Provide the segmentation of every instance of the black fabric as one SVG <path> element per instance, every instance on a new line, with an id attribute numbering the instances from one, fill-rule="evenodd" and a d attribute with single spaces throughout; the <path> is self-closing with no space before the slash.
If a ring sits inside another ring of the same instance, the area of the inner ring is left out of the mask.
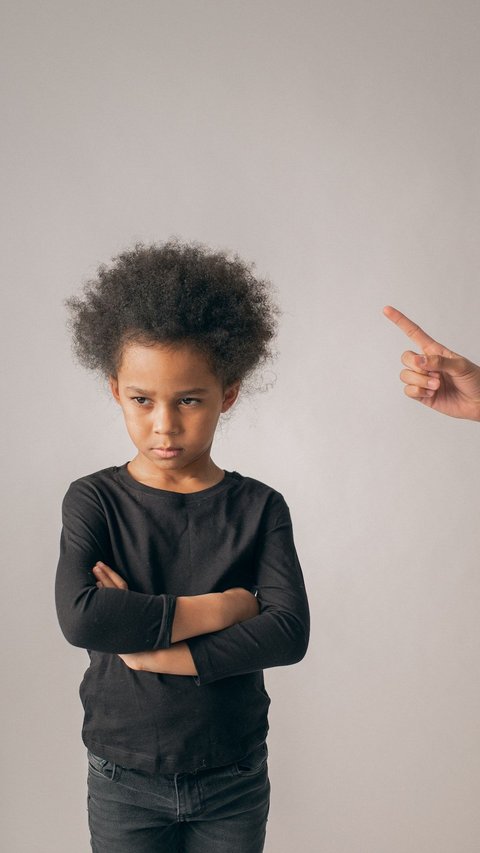
<path id="1" fill-rule="evenodd" d="M 307 649 L 309 625 L 308 608 L 301 570 L 297 559 L 288 508 L 281 494 L 255 480 L 228 471 L 220 484 L 196 493 L 180 494 L 146 486 L 131 478 L 126 465 L 104 469 L 72 483 L 63 501 L 63 526 L 56 582 L 56 601 L 59 623 L 68 641 L 89 651 L 90 663 L 79 690 L 85 711 L 83 738 L 89 750 L 124 767 L 169 773 L 234 763 L 266 737 L 269 699 L 264 686 L 262 669 L 300 661 Z M 169 647 L 176 596 L 218 592 L 237 586 L 258 590 L 260 615 L 223 631 L 187 640 L 198 672 L 198 678 L 132 671 L 118 658 L 118 653 Z M 90 569 L 101 559 L 126 579 L 129 590 L 98 589 Z"/>

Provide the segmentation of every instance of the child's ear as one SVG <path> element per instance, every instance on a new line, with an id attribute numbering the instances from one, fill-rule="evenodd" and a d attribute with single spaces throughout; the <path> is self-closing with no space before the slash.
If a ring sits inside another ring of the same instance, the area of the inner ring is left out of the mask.
<path id="1" fill-rule="evenodd" d="M 240 389 L 240 382 L 236 382 L 229 386 L 225 389 L 221 411 L 223 413 L 227 412 L 233 405 L 238 397 Z"/>
<path id="2" fill-rule="evenodd" d="M 109 384 L 111 392 L 114 398 L 117 403 L 120 403 L 120 399 L 118 387 L 118 381 L 115 377 L 111 376 L 109 378 Z"/>

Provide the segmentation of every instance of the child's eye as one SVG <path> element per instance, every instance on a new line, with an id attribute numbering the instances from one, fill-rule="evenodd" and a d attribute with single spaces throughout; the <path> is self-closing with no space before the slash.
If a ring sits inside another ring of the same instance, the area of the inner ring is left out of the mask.
<path id="1" fill-rule="evenodd" d="M 188 407 L 192 407 L 199 404 L 201 402 L 198 398 L 185 397 L 180 400 L 180 403 L 184 406 Z"/>
<path id="2" fill-rule="evenodd" d="M 141 407 L 146 407 L 146 404 L 150 402 L 149 398 L 139 396 L 137 397 L 130 398 L 135 402 Z"/>

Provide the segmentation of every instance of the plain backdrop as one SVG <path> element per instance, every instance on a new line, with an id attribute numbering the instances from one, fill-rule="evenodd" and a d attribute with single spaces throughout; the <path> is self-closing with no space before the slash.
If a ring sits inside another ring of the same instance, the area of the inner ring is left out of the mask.
<path id="1" fill-rule="evenodd" d="M 163 240 L 173 235 L 236 251 L 274 281 L 283 310 L 276 363 L 264 377 L 271 390 L 243 400 L 217 437 L 215 461 L 267 482 L 283 492 L 290 506 L 313 612 L 310 653 L 300 665 L 266 673 L 272 700 L 270 746 L 273 796 L 266 853 L 477 853 L 480 848 L 480 718 L 479 425 L 442 417 L 403 397 L 398 375 L 406 339 L 381 316 L 382 305 L 393 303 L 453 349 L 480 360 L 479 224 L 480 7 L 476 0 L 88 0 L 4 0 L 1 4 L 2 174 L 2 557 L 1 848 L 8 853 L 85 853 L 89 848 L 79 686 L 88 656 L 66 644 L 57 625 L 52 597 L 63 495 L 72 479 L 133 457 L 119 412 L 99 383 L 72 362 L 62 302 L 112 256 L 139 241 Z"/>

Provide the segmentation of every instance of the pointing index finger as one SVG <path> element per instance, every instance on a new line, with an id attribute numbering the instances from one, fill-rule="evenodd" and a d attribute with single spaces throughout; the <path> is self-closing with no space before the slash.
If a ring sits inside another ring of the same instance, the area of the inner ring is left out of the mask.
<path id="1" fill-rule="evenodd" d="M 386 306 L 383 310 L 384 315 L 396 325 L 418 346 L 425 352 L 432 353 L 443 353 L 444 347 L 432 338 L 415 323 L 398 310 L 391 306 Z"/>

